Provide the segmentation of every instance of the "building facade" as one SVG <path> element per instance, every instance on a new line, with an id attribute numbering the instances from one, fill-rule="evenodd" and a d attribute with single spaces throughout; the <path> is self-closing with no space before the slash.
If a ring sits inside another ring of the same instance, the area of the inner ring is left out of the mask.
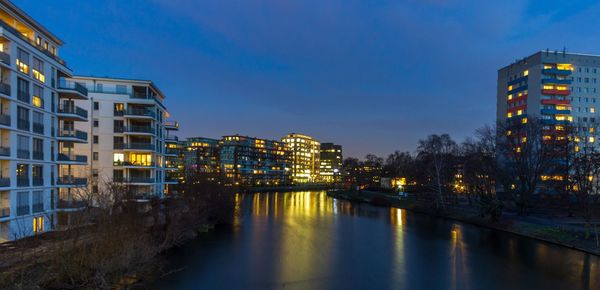
<path id="1" fill-rule="evenodd" d="M 163 197 L 168 190 L 168 185 L 165 181 L 166 172 L 175 169 L 168 169 L 165 156 L 168 142 L 176 142 L 176 138 L 167 134 L 167 130 L 175 130 L 176 125 L 167 123 L 168 112 L 163 104 L 165 96 L 151 81 L 141 80 L 76 76 L 70 80 L 87 88 L 89 101 L 76 101 L 76 105 L 89 112 L 90 122 L 75 124 L 75 129 L 86 133 L 91 138 L 89 143 L 75 148 L 78 155 L 87 155 L 90 162 L 92 179 L 90 186 L 91 193 L 107 190 L 110 184 L 115 183 L 122 184 L 131 197 L 142 200 L 157 197 Z"/>
<path id="2" fill-rule="evenodd" d="M 181 158 L 183 161 L 183 169 L 181 175 L 186 177 L 188 180 L 200 179 L 208 181 L 214 181 L 218 179 L 220 174 L 220 165 L 219 160 L 220 151 L 219 140 L 215 139 L 199 137 L 195 137 L 193 138 L 188 138 L 184 141 L 181 142 Z"/>
<path id="3" fill-rule="evenodd" d="M 224 136 L 219 145 L 219 149 L 220 170 L 224 179 L 225 185 L 234 186 L 267 186 L 288 184 L 289 180 L 288 175 L 288 156 L 285 143 L 277 141 L 256 138 L 245 136 L 231 135 L 229 136 Z"/>
<path id="4" fill-rule="evenodd" d="M 342 165 L 343 161 L 342 146 L 331 143 L 321 143 L 320 150 L 320 169 L 319 167 L 320 175 L 320 182 L 329 183 L 338 183 L 342 182 Z"/>
<path id="5" fill-rule="evenodd" d="M 291 167 L 290 169 L 292 181 L 295 184 L 319 182 L 320 174 L 320 143 L 312 137 L 300 134 L 292 133 L 282 138 L 282 142 L 285 143 L 290 153 L 290 163 Z"/>
<path id="6" fill-rule="evenodd" d="M 59 127 L 59 113 L 61 114 L 60 125 L 64 125 L 70 108 L 59 107 L 59 100 L 85 99 L 87 92 L 74 84 L 64 81 L 73 74 L 64 61 L 59 56 L 59 50 L 63 42 L 53 34 L 9 1 L 0 1 L 0 242 L 17 239 L 53 229 L 56 225 L 57 213 L 62 205 L 59 194 L 85 185 L 85 180 L 78 180 L 71 178 L 70 172 L 76 171 L 75 165 L 85 165 L 85 160 L 79 159 L 66 166 L 63 155 L 57 155 L 59 143 L 78 142 L 85 142 L 85 136 L 72 137 L 70 127 Z M 73 122 L 87 119 L 83 111 L 81 114 L 73 117 Z"/>
<path id="7" fill-rule="evenodd" d="M 164 180 L 165 184 L 165 188 L 164 192 L 169 195 L 177 194 L 178 186 L 177 186 L 182 180 L 181 172 L 183 165 L 180 153 L 181 151 L 181 144 L 178 137 L 175 133 L 179 130 L 179 123 L 174 121 L 166 121 L 164 125 L 166 133 L 165 139 L 164 160 L 165 175 Z"/>

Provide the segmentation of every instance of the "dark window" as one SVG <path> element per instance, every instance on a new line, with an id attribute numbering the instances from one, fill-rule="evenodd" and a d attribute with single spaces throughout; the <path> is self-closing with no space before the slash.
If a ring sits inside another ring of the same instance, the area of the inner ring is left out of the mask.
<path id="1" fill-rule="evenodd" d="M 93 152 L 93 159 L 94 161 L 98 161 L 99 160 L 99 156 L 98 152 Z"/>
<path id="2" fill-rule="evenodd" d="M 93 138 L 93 144 L 98 144 L 99 142 L 99 137 L 98 135 L 94 135 Z"/>
<path id="3" fill-rule="evenodd" d="M 99 102 L 94 102 L 93 105 L 93 109 L 95 110 L 99 110 Z"/>
<path id="4" fill-rule="evenodd" d="M 93 120 L 93 127 L 99 127 L 99 120 Z"/>
<path id="5" fill-rule="evenodd" d="M 18 94 L 17 96 L 20 101 L 28 103 L 30 102 L 29 83 L 29 82 L 23 79 L 19 78 L 18 79 L 17 84 L 17 88 Z"/>
<path id="6" fill-rule="evenodd" d="M 23 130 L 29 131 L 30 130 L 29 119 L 29 110 L 25 108 L 21 107 L 17 107 L 17 125 L 18 129 Z"/>

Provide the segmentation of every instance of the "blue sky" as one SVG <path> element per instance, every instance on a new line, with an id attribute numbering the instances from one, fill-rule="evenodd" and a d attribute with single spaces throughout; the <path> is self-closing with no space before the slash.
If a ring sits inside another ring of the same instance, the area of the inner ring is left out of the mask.
<path id="1" fill-rule="evenodd" d="M 201 136 L 214 138 L 235 133 L 273 139 L 277 139 L 290 132 L 298 132 L 314 136 L 324 142 L 343 144 L 346 156 L 362 157 L 369 152 L 384 156 L 395 150 L 413 151 L 418 140 L 432 133 L 449 133 L 460 142 L 478 127 L 495 120 L 496 69 L 545 48 L 600 54 L 600 34 L 595 29 L 600 26 L 600 5 L 592 1 L 555 1 L 405 0 L 221 0 L 215 1 L 171 0 L 59 0 L 41 3 L 35 0 L 12 0 L 19 6 L 66 42 L 60 54 L 76 74 L 151 79 L 167 94 L 166 104 L 173 117 L 181 122 L 181 137 Z"/>

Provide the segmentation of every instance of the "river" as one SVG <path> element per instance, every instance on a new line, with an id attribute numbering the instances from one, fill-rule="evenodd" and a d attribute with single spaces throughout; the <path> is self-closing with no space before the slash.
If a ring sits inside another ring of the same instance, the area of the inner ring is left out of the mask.
<path id="1" fill-rule="evenodd" d="M 514 235 L 393 208 L 383 208 L 332 199 L 323 192 L 288 192 L 240 195 L 236 197 L 234 226 L 218 229 L 169 254 L 170 266 L 183 269 L 152 285 L 158 289 L 429 289 L 600 289 L 600 259 L 596 256 Z"/>

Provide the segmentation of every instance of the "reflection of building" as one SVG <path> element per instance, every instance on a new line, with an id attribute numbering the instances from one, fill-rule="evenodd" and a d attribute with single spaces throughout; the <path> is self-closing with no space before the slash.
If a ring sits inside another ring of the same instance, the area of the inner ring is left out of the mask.
<path id="1" fill-rule="evenodd" d="M 199 137 L 189 138 L 180 145 L 182 145 L 183 173 L 187 179 L 191 180 L 198 179 L 198 178 L 211 181 L 216 179 L 219 175 L 220 170 L 219 161 L 219 140 Z"/>
<path id="2" fill-rule="evenodd" d="M 288 181 L 288 156 L 284 147 L 284 143 L 276 141 L 236 135 L 224 136 L 220 143 L 220 165 L 221 171 L 225 178 L 226 185 L 254 186 L 259 185 L 275 185 L 286 184 Z"/>
<path id="3" fill-rule="evenodd" d="M 110 78 L 82 77 L 77 76 L 71 80 L 84 86 L 88 89 L 91 101 L 76 101 L 77 105 L 90 112 L 90 122 L 81 125 L 75 124 L 75 128 L 90 136 L 90 143 L 86 146 L 76 147 L 76 153 L 83 155 L 88 155 L 91 165 L 93 176 L 91 191 L 96 192 L 106 190 L 109 184 L 116 182 L 124 185 L 132 196 L 136 198 L 162 197 L 167 189 L 165 182 L 165 144 L 176 142 L 176 138 L 167 134 L 167 126 L 166 119 L 168 114 L 163 104 L 164 96 L 160 90 L 151 81 Z M 174 124 L 170 124 L 171 129 L 176 129 Z"/>
<path id="4" fill-rule="evenodd" d="M 343 159 L 342 152 L 342 146 L 331 143 L 322 143 L 320 147 L 320 181 L 327 183 L 337 183 L 341 182 L 342 166 Z"/>
<path id="5" fill-rule="evenodd" d="M 320 151 L 320 143 L 311 137 L 301 134 L 291 133 L 281 139 L 287 146 L 287 147 L 290 152 L 292 181 L 295 183 L 302 183 L 317 182 L 319 178 L 320 162 L 319 163 Z"/>

